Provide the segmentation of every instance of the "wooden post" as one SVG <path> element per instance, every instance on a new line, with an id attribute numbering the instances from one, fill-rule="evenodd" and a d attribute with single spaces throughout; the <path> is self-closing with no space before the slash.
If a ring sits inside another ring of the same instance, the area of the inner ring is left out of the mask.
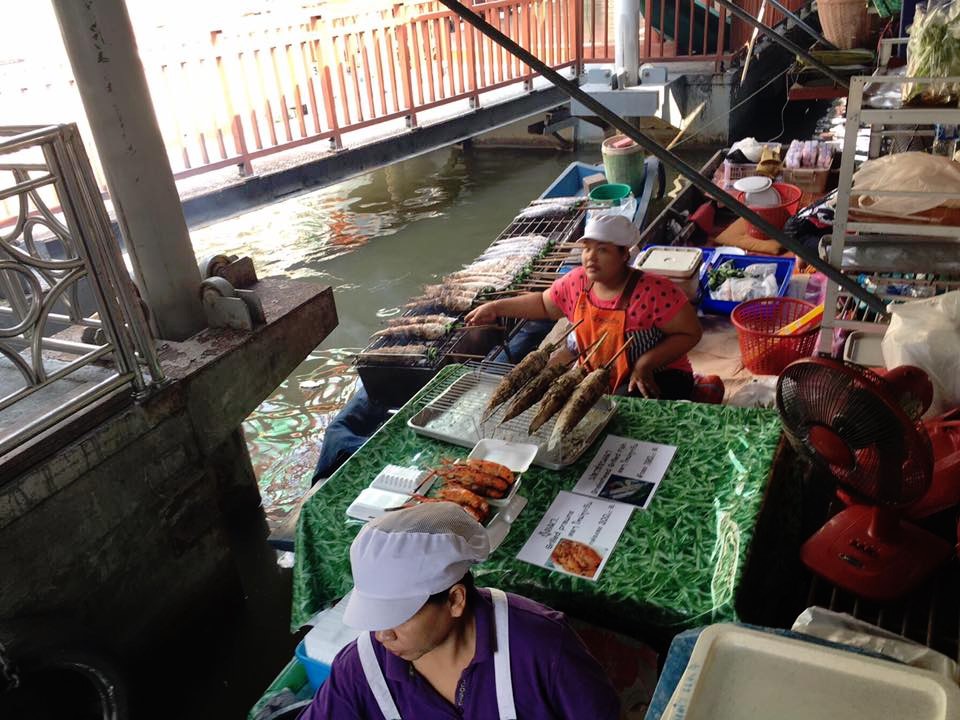
<path id="1" fill-rule="evenodd" d="M 476 40 L 476 32 L 473 26 L 466 26 L 467 58 L 468 68 L 468 88 L 471 93 L 469 100 L 469 106 L 473 109 L 479 108 L 478 79 L 478 64 Z"/>
<path id="2" fill-rule="evenodd" d="M 310 22 L 310 28 L 313 36 L 312 43 L 316 59 L 321 88 L 321 93 L 327 125 L 333 134 L 331 140 L 335 149 L 342 149 L 342 141 L 333 91 L 333 81 L 325 49 L 330 38 L 325 24 L 320 16 L 312 16 Z"/>
<path id="3" fill-rule="evenodd" d="M 408 27 L 406 21 L 405 6 L 397 3 L 394 7 L 394 18 L 400 17 L 396 26 L 398 49 L 399 53 L 401 78 L 403 85 L 404 96 L 408 113 L 406 117 L 406 124 L 409 129 L 417 126 L 415 107 L 415 102 L 413 94 L 412 83 L 410 48 L 408 40 Z"/>

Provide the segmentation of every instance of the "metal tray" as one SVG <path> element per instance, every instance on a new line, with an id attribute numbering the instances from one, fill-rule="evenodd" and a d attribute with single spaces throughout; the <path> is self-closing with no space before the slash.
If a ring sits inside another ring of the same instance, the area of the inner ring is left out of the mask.
<path id="1" fill-rule="evenodd" d="M 508 403 L 504 403 L 486 422 L 480 422 L 488 399 L 502 377 L 502 373 L 478 369 L 460 376 L 408 420 L 408 426 L 417 434 L 472 449 L 480 439 L 493 438 L 535 444 L 539 449 L 533 463 L 541 467 L 558 470 L 575 463 L 592 444 L 617 411 L 617 402 L 605 395 L 590 411 L 577 427 L 552 451 L 548 450 L 548 441 L 555 424 L 556 416 L 531 436 L 526 431 L 537 410 L 537 405 L 504 424 L 498 424 Z"/>

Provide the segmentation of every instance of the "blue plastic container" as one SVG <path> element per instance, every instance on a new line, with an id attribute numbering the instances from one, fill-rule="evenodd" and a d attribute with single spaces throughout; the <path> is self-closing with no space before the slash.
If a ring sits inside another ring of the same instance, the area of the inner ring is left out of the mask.
<path id="1" fill-rule="evenodd" d="M 305 646 L 305 642 L 301 641 L 297 646 L 295 650 L 295 655 L 298 660 L 303 666 L 307 674 L 308 682 L 315 693 L 323 684 L 330 674 L 331 669 L 329 665 L 309 657 L 306 653 Z"/>
<path id="2" fill-rule="evenodd" d="M 796 259 L 766 256 L 734 255 L 719 253 L 713 256 L 709 266 L 710 270 L 731 259 L 735 268 L 741 269 L 757 263 L 777 265 L 775 276 L 778 287 L 778 296 L 783 297 L 787 295 Z M 713 300 L 709 288 L 709 280 L 708 275 L 705 271 L 701 278 L 701 297 L 700 306 L 703 311 L 708 313 L 729 315 L 740 301 L 725 301 Z"/>

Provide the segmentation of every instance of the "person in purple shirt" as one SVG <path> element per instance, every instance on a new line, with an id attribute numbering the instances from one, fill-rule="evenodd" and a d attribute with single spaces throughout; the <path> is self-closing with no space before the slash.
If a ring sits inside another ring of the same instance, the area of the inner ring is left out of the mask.
<path id="1" fill-rule="evenodd" d="M 619 698 L 602 670 L 560 613 L 521 596 L 475 587 L 469 569 L 490 554 L 486 530 L 456 504 L 425 503 L 412 508 L 386 513 L 363 528 L 350 548 L 354 585 L 343 620 L 364 632 L 336 656 L 329 677 L 299 720 L 445 720 L 616 720 L 620 714 Z"/>

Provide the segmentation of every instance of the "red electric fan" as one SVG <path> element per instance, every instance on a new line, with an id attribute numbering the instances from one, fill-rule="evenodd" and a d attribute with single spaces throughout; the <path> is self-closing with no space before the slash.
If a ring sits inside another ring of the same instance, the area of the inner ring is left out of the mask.
<path id="1" fill-rule="evenodd" d="M 868 599 L 888 600 L 903 596 L 952 555 L 952 545 L 915 525 L 901 521 L 901 509 L 925 496 L 931 486 L 934 464 L 931 443 L 915 408 L 923 404 L 923 392 L 914 374 L 903 373 L 912 380 L 889 382 L 861 366 L 820 358 L 809 358 L 792 363 L 782 372 L 777 384 L 777 403 L 788 437 L 801 453 L 828 469 L 853 503 L 835 516 L 802 546 L 801 559 L 813 571 L 837 585 Z M 904 396 L 903 387 L 915 388 Z"/>

